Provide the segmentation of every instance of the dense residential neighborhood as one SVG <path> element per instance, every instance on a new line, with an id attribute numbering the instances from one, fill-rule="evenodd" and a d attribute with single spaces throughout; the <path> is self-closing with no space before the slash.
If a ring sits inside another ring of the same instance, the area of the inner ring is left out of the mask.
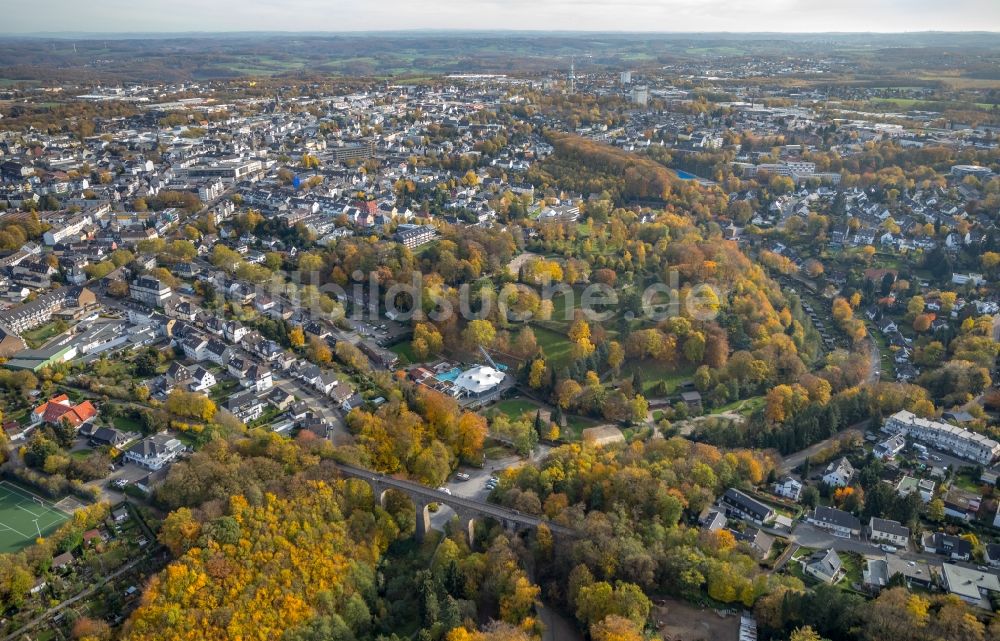
<path id="1" fill-rule="evenodd" d="M 428 639 L 433 641 L 731 639 L 867 641 L 877 639 L 993 639 L 1000 629 L 1000 389 L 994 384 L 1000 344 L 1000 122 L 996 44 L 954 45 L 945 80 L 921 81 L 924 69 L 893 48 L 879 80 L 857 77 L 858 52 L 849 43 L 759 44 L 761 53 L 687 55 L 626 64 L 612 52 L 488 73 L 314 74 L 149 75 L 108 80 L 118 54 L 95 51 L 79 80 L 0 81 L 0 385 L 3 463 L 0 467 L 0 630 L 10 639 Z M 940 64 L 937 44 L 914 44 L 922 65 Z"/>

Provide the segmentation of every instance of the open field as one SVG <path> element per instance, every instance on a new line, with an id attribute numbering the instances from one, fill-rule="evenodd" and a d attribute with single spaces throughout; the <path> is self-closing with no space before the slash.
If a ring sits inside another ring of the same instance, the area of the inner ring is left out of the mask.
<path id="1" fill-rule="evenodd" d="M 66 328 L 66 324 L 58 320 L 53 320 L 38 327 L 24 332 L 22 337 L 26 343 L 30 348 L 37 349 L 43 345 Z"/>
<path id="2" fill-rule="evenodd" d="M 399 357 L 402 364 L 406 365 L 420 362 L 413 352 L 410 341 L 405 341 L 388 348 Z"/>
<path id="3" fill-rule="evenodd" d="M 725 639 L 737 639 L 739 630 L 739 616 L 720 617 L 711 609 L 697 607 L 677 600 L 669 599 L 654 607 L 651 615 L 664 640 L 691 641 L 713 641 Z"/>
<path id="4" fill-rule="evenodd" d="M 942 107 L 948 108 L 951 103 L 929 100 L 925 100 L 909 98 L 878 98 L 871 101 L 872 104 L 878 106 L 889 106 L 901 109 L 909 110 L 940 111 Z M 991 109 L 995 106 L 988 103 L 977 102 L 973 103 L 967 103 L 966 107 L 974 107 L 982 109 Z"/>
<path id="5" fill-rule="evenodd" d="M 668 396 L 677 393 L 680 384 L 689 380 L 695 370 L 689 366 L 677 366 L 648 359 L 640 361 L 627 361 L 622 370 L 621 379 L 631 379 L 634 373 L 638 371 L 643 383 L 643 393 L 647 398 L 660 396 L 654 389 L 662 381 L 666 384 Z"/>
<path id="6" fill-rule="evenodd" d="M 572 361 L 571 348 L 571 344 L 567 336 L 538 325 L 532 325 L 538 345 L 544 349 L 547 362 L 554 367 L 563 367 L 567 365 Z"/>
<path id="7" fill-rule="evenodd" d="M 491 410 L 497 412 L 505 414 L 512 419 L 518 419 L 526 412 L 530 412 L 532 415 L 541 407 L 533 401 L 521 398 L 503 400 L 497 403 L 495 407 Z"/>
<path id="8" fill-rule="evenodd" d="M 6 481 L 0 481 L 0 553 L 15 552 L 33 543 L 40 535 L 44 537 L 52 532 L 69 519 L 69 515 L 55 508 L 53 504 L 25 490 Z"/>

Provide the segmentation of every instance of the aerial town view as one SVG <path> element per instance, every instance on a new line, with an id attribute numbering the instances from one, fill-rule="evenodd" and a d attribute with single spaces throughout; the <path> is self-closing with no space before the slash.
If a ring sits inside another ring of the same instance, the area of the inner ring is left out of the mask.
<path id="1" fill-rule="evenodd" d="M 0 10 L 0 641 L 1000 641 L 1000 1 L 913 1 L 718 0 L 346 2 L 342 0 L 84 2 L 49 0 Z"/>

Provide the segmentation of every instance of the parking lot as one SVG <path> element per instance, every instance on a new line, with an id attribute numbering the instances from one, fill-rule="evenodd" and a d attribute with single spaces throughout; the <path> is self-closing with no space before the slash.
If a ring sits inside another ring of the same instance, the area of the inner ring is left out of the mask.
<path id="1" fill-rule="evenodd" d="M 412 332 L 409 327 L 397 322 L 385 319 L 368 321 L 356 320 L 348 321 L 355 332 L 361 337 L 373 340 L 378 344 L 383 346 L 394 344 Z"/>

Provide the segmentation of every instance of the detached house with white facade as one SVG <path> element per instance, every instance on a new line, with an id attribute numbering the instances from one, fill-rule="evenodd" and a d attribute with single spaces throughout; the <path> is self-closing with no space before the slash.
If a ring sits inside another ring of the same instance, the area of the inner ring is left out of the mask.
<path id="1" fill-rule="evenodd" d="M 886 543 L 904 549 L 908 546 L 910 534 L 910 529 L 897 521 L 872 517 L 869 523 L 870 540 Z"/>
<path id="2" fill-rule="evenodd" d="M 823 482 L 832 487 L 844 487 L 849 485 L 854 473 L 854 468 L 846 458 L 842 458 L 837 461 L 830 463 L 826 469 L 822 478 Z"/>

